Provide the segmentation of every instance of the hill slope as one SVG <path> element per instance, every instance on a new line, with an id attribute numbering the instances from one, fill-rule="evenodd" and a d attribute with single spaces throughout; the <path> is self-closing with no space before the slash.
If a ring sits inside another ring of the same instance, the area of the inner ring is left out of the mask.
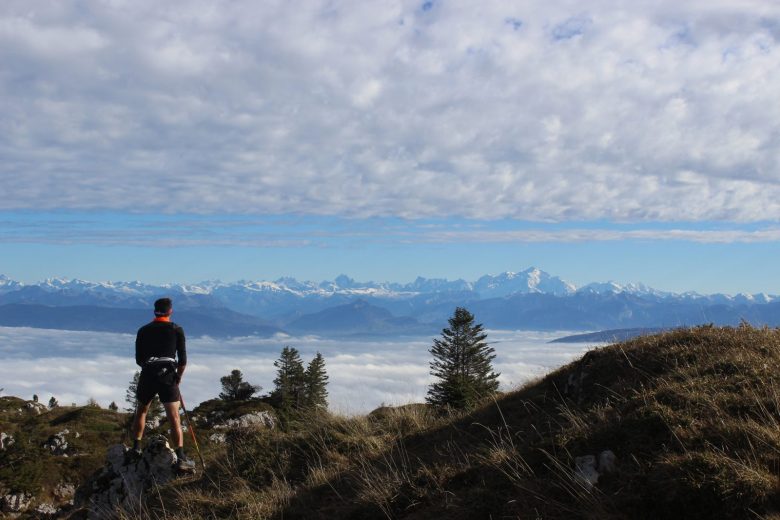
<path id="1" fill-rule="evenodd" d="M 780 330 L 706 327 L 638 338 L 589 352 L 583 358 L 472 413 L 457 417 L 437 417 L 424 405 L 378 410 L 363 418 L 307 417 L 306 426 L 286 432 L 234 432 L 206 479 L 171 485 L 162 494 L 167 518 L 485 518 L 749 518 L 777 515 L 780 508 L 777 480 L 780 406 Z M 589 474 L 597 483 L 592 486 L 575 468 L 578 457 L 601 454 L 608 449 L 617 457 L 613 469 L 608 458 Z M 159 502 L 147 504 L 149 514 L 164 514 Z"/>

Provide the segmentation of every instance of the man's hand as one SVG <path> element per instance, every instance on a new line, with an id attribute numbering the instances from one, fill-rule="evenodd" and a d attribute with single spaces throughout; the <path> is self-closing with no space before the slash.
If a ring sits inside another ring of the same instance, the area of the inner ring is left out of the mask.
<path id="1" fill-rule="evenodd" d="M 184 372 L 186 367 L 186 365 L 179 365 L 177 368 L 177 372 L 175 378 L 175 383 L 178 385 L 181 381 Z"/>

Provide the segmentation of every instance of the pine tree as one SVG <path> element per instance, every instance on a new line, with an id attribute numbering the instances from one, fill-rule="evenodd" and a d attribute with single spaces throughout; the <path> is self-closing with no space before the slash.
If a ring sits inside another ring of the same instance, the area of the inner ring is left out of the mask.
<path id="1" fill-rule="evenodd" d="M 115 412 L 119 411 L 118 410 L 118 405 L 114 402 L 116 401 L 113 401 L 109 404 L 108 409 Z"/>
<path id="2" fill-rule="evenodd" d="M 54 396 L 52 396 L 49 401 L 48 403 L 48 407 L 51 409 L 55 408 L 60 405 L 58 403 L 58 402 Z"/>
<path id="3" fill-rule="evenodd" d="M 220 399 L 227 401 L 237 401 L 246 400 L 252 397 L 252 395 L 261 390 L 261 386 L 252 385 L 247 382 L 243 381 L 243 374 L 239 369 L 233 369 L 230 374 L 219 379 L 223 390 L 219 395 Z"/>
<path id="4" fill-rule="evenodd" d="M 136 395 L 137 391 L 138 383 L 140 376 L 140 372 L 136 370 L 126 392 L 126 401 L 130 406 L 126 410 L 130 412 L 135 412 L 138 404 Z M 160 401 L 158 395 L 154 397 L 147 413 L 147 423 L 154 422 L 155 419 L 163 415 L 164 409 Z"/>
<path id="5" fill-rule="evenodd" d="M 273 363 L 277 369 L 277 376 L 274 380 L 275 388 L 271 395 L 278 408 L 284 412 L 288 412 L 294 409 L 300 408 L 303 403 L 305 384 L 305 376 L 303 364 L 298 351 L 294 347 L 285 346 L 282 351 L 279 359 Z"/>
<path id="6" fill-rule="evenodd" d="M 426 402 L 438 406 L 448 406 L 460 409 L 471 408 L 480 400 L 496 392 L 498 388 L 498 374 L 492 371 L 492 361 L 495 357 L 494 349 L 485 342 L 486 337 L 481 324 L 474 325 L 474 316 L 464 308 L 458 307 L 449 322 L 449 328 L 442 329 L 442 339 L 435 339 L 430 351 L 434 359 L 430 364 L 431 374 L 438 379 L 429 389 Z"/>
<path id="7" fill-rule="evenodd" d="M 327 399 L 328 393 L 326 388 L 329 378 L 326 372 L 324 358 L 318 351 L 316 355 L 308 365 L 304 374 L 304 403 L 306 407 L 326 409 L 328 405 Z"/>

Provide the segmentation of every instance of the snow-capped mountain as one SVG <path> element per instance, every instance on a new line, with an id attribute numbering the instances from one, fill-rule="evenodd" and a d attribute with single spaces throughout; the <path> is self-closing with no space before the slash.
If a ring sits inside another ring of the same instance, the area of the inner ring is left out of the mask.
<path id="1" fill-rule="evenodd" d="M 777 296 L 764 294 L 702 295 L 692 292 L 678 294 L 659 291 L 640 283 L 622 284 L 613 281 L 592 283 L 579 287 L 534 267 L 522 271 L 485 275 L 474 281 L 419 277 L 410 283 L 361 282 L 344 275 L 322 282 L 302 281 L 287 276 L 271 281 L 250 281 L 224 282 L 215 280 L 192 284 L 151 285 L 140 282 L 96 282 L 74 279 L 52 278 L 33 284 L 21 283 L 0 275 L 0 325 L 25 326 L 82 326 L 82 322 L 73 318 L 74 307 L 116 310 L 97 314 L 109 317 L 125 312 L 124 328 L 140 315 L 124 311 L 148 310 L 155 299 L 164 296 L 172 297 L 179 316 L 211 316 L 213 324 L 206 326 L 206 318 L 198 318 L 200 328 L 207 331 L 285 330 L 298 331 L 320 330 L 327 319 L 350 324 L 349 331 L 368 327 L 365 332 L 408 333 L 444 323 L 456 306 L 467 306 L 487 327 L 571 330 L 592 330 L 604 328 L 674 326 L 702 323 L 737 324 L 744 318 L 752 323 L 780 325 L 780 302 Z M 371 310 L 373 316 L 391 313 L 380 321 L 359 319 L 357 308 Z M 363 302 L 362 306 L 352 305 L 357 301 Z"/>
<path id="2" fill-rule="evenodd" d="M 541 293 L 562 296 L 573 294 L 577 290 L 574 285 L 534 267 L 517 273 L 508 271 L 494 276 L 486 275 L 480 278 L 474 285 L 474 290 L 483 298 L 508 296 L 514 294 Z"/>

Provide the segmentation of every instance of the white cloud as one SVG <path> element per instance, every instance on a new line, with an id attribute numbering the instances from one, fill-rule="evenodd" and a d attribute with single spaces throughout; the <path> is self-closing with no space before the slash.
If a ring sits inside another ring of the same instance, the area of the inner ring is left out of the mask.
<path id="1" fill-rule="evenodd" d="M 780 5 L 770 2 L 635 2 L 618 9 L 608 2 L 441 2 L 424 11 L 421 2 L 136 2 L 39 4 L 18 0 L 0 6 L 0 100 L 0 174 L 4 190 L 0 210 L 73 209 L 157 212 L 435 216 L 567 221 L 584 219 L 760 221 L 780 219 L 779 159 Z"/>
<path id="2" fill-rule="evenodd" d="M 359 341 L 349 342 L 306 337 L 302 338 L 239 338 L 231 340 L 195 339 L 188 342 L 189 363 L 182 386 L 182 392 L 189 407 L 218 395 L 220 389 L 219 378 L 235 368 L 242 370 L 246 380 L 260 385 L 267 391 L 272 388 L 276 370 L 273 364 L 285 344 L 297 347 L 306 363 L 319 351 L 323 354 L 330 379 L 328 388 L 332 410 L 344 413 L 365 413 L 383 404 L 400 404 L 423 401 L 431 378 L 428 373 L 430 338 L 400 341 Z M 129 335 L 0 327 L 0 380 L 5 394 L 30 399 L 35 392 L 44 403 L 53 395 L 62 403 L 85 403 L 90 396 L 105 406 L 112 401 L 124 407 L 125 392 L 136 368 L 132 354 L 133 337 Z M 546 344 L 549 340 L 564 334 L 502 331 L 489 331 L 489 340 L 494 342 L 497 355 L 495 366 L 504 389 L 512 388 L 574 359 L 589 348 L 583 344 Z"/>

